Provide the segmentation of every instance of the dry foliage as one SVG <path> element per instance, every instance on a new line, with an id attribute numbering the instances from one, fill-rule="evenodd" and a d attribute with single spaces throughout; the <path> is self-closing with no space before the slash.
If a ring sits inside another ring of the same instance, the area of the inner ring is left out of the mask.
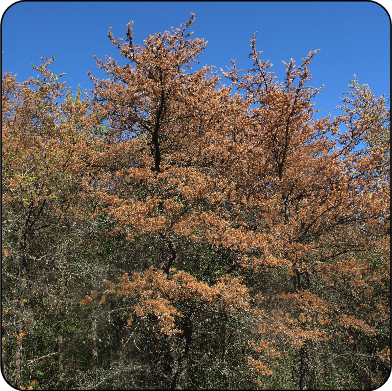
<path id="1" fill-rule="evenodd" d="M 142 45 L 134 44 L 132 22 L 128 25 L 126 42 L 108 35 L 127 62 L 123 67 L 113 58 L 97 59 L 98 68 L 105 70 L 109 79 L 101 80 L 89 73 L 94 85 L 91 98 L 67 94 L 62 103 L 58 102 L 65 88 L 48 69 L 51 60 L 36 68 L 45 78 L 19 83 L 8 73 L 3 78 L 3 202 L 8 214 L 3 227 L 18 215 L 21 220 L 17 251 L 5 246 L 2 255 L 19 252 L 24 269 L 18 278 L 25 278 L 30 261 L 27 255 L 34 229 L 45 243 L 48 233 L 34 225 L 47 215 L 51 222 L 94 222 L 104 218 L 108 225 L 107 240 L 119 240 L 124 248 L 145 249 L 130 257 L 123 251 L 122 277 L 107 276 L 100 287 L 91 287 L 92 291 L 79 304 L 99 303 L 101 314 L 111 314 L 119 306 L 126 309 L 129 336 L 145 341 L 149 355 L 157 348 L 165 364 L 150 357 L 161 383 L 155 387 L 236 387 L 240 384 L 271 388 L 358 388 L 379 385 L 389 368 L 388 332 L 389 318 L 389 110 L 383 97 L 375 99 L 368 86 L 361 86 L 355 77 L 341 107 L 342 115 L 315 119 L 314 99 L 321 89 L 309 87 L 311 62 L 318 51 L 311 51 L 298 66 L 293 59 L 286 63 L 286 78 L 278 84 L 269 61 L 262 60 L 253 35 L 250 56 L 254 64 L 247 73 L 237 70 L 235 61 L 223 73 L 231 85 L 225 86 L 211 67 L 191 68 L 207 44 L 186 31 L 194 21 L 194 15 L 180 28 L 149 36 Z M 215 348 L 216 364 L 225 379 L 213 384 L 205 368 L 213 372 L 214 362 L 204 351 L 203 341 L 211 332 L 225 344 Z M 89 235 L 83 244 L 97 253 L 103 237 Z M 28 336 L 21 325 L 13 334 L 21 344 Z M 241 383 L 236 367 L 247 373 L 250 381 Z M 215 331 L 207 325 L 214 318 Z"/>

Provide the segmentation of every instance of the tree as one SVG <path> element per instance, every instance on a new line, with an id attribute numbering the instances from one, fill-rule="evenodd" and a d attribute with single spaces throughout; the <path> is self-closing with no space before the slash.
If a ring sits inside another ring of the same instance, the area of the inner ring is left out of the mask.
<path id="1" fill-rule="evenodd" d="M 148 37 L 143 47 L 133 44 L 131 23 L 128 27 L 128 42 L 122 45 L 109 33 L 109 37 L 130 63 L 122 67 L 112 59 L 97 62 L 113 79 L 102 81 L 95 80 L 94 100 L 100 113 L 104 113 L 112 133 L 108 154 L 119 144 L 126 145 L 135 160 L 133 165 L 109 173 L 106 190 L 99 193 L 108 212 L 118 223 L 116 230 L 125 231 L 131 240 L 162 241 L 162 253 L 152 252 L 148 272 L 143 265 L 126 286 L 117 290 L 113 284 L 108 292 L 139 298 L 133 308 L 137 317 L 153 312 L 158 318 L 162 334 L 176 334 L 167 339 L 185 338 L 182 356 L 177 352 L 173 357 L 172 368 L 177 368 L 189 351 L 190 340 L 185 336 L 190 324 L 188 320 L 178 329 L 174 328 L 176 318 L 192 319 L 192 330 L 196 328 L 195 307 L 185 308 L 178 300 L 187 290 L 182 283 L 180 291 L 171 286 L 184 272 L 197 293 L 199 284 L 216 284 L 218 278 L 230 279 L 229 272 L 247 279 L 242 289 L 245 294 L 251 286 L 256 304 L 249 313 L 261 329 L 257 344 L 251 339 L 252 327 L 248 331 L 248 337 L 259 356 L 270 357 L 274 366 L 282 350 L 288 351 L 293 373 L 292 385 L 301 389 L 318 385 L 315 373 L 320 368 L 310 365 L 311 357 L 321 345 L 324 351 L 340 344 L 330 336 L 337 332 L 346 335 L 347 329 L 354 328 L 368 337 L 384 334 L 385 318 L 379 331 L 375 325 L 387 307 L 386 275 L 357 259 L 377 247 L 385 257 L 388 207 L 385 202 L 388 179 L 380 176 L 375 157 L 354 152 L 359 140 L 369 140 L 372 119 L 362 126 L 369 113 L 355 110 L 332 120 L 328 117 L 315 120 L 312 100 L 320 90 L 306 86 L 311 77 L 308 67 L 316 52 L 311 52 L 297 69 L 292 59 L 288 65 L 284 82 L 278 85 L 267 61 L 260 60 L 255 45 L 255 36 L 251 41 L 253 68 L 241 78 L 234 64 L 225 74 L 233 83 L 228 88 L 218 84 L 218 76 L 207 77 L 208 68 L 185 74 L 183 68 L 205 47 L 201 40 L 189 40 L 184 30 L 193 22 L 193 16 L 183 28 Z M 183 254 L 189 242 L 194 249 L 201 243 L 205 249 L 224 256 L 206 261 L 200 255 L 193 265 Z M 347 288 L 345 284 L 333 293 L 335 300 L 328 301 L 326 286 L 335 278 L 345 281 L 347 273 L 352 280 Z M 146 298 L 137 296 L 133 287 L 146 274 L 152 281 Z M 349 292 L 357 286 L 353 279 L 362 285 L 363 301 L 351 309 Z M 249 358 L 250 367 L 265 377 L 272 373 L 265 361 Z M 367 310 L 375 288 L 384 303 L 371 316 Z M 372 113 L 385 123 L 387 116 L 384 102 L 380 99 Z M 172 374 L 172 387 L 180 386 L 176 369 Z M 260 280 L 273 279 L 275 284 L 257 287 Z M 349 124 L 346 133 L 338 130 L 341 123 Z M 361 115 L 359 127 L 353 122 L 356 115 Z M 203 286 L 206 292 L 216 285 Z"/>
<path id="2" fill-rule="evenodd" d="M 388 313 L 388 296 L 387 273 L 378 274 L 368 262 L 362 263 L 358 256 L 368 254 L 368 248 L 377 249 L 384 265 L 388 251 L 389 209 L 387 192 L 389 185 L 385 161 L 380 165 L 380 155 L 387 158 L 386 144 L 378 145 L 378 152 L 360 153 L 354 149 L 360 140 L 369 140 L 369 134 L 385 134 L 384 124 L 389 116 L 383 99 L 373 100 L 372 110 L 380 121 L 369 120 L 364 101 L 370 106 L 369 98 L 359 95 L 357 85 L 353 85 L 355 99 L 353 111 L 348 109 L 349 100 L 345 100 L 346 114 L 330 121 L 329 117 L 314 121 L 311 100 L 318 92 L 305 84 L 311 78 L 308 67 L 315 52 L 311 52 L 297 69 L 292 59 L 287 66 L 285 81 L 279 85 L 275 81 L 268 62 L 260 60 L 253 37 L 252 44 L 253 69 L 240 80 L 234 65 L 226 75 L 242 89 L 253 108 L 249 116 L 252 124 L 246 134 L 247 141 L 254 147 L 244 163 L 251 167 L 247 172 L 234 172 L 231 181 L 241 178 L 246 184 L 243 188 L 245 198 L 241 206 L 258 226 L 255 230 L 271 237 L 272 263 L 267 250 L 251 259 L 247 266 L 254 270 L 286 267 L 291 277 L 291 284 L 282 284 L 273 296 L 261 297 L 261 301 L 275 316 L 267 316 L 263 329 L 283 338 L 282 343 L 298 351 L 298 367 L 294 377 L 298 389 L 320 387 L 312 378 L 310 349 L 316 352 L 319 345 L 329 341 L 338 342 L 330 335 L 339 334 L 337 324 L 341 323 L 345 328 L 355 327 L 367 335 L 382 335 L 388 318 L 381 314 Z M 377 287 L 379 308 L 372 313 L 364 310 L 374 298 L 375 283 Z M 320 282 L 328 279 L 336 273 L 339 281 L 353 280 L 338 287 L 336 283 L 329 281 L 330 289 Z M 348 291 L 354 292 L 360 284 L 362 290 L 357 305 Z M 341 123 L 348 124 L 345 133 L 338 130 Z"/>
<path id="3" fill-rule="evenodd" d="M 123 67 L 111 57 L 96 62 L 110 77 L 104 81 L 89 75 L 94 84 L 91 98 L 62 93 L 64 87 L 47 68 L 51 61 L 38 68 L 45 79 L 20 84 L 7 73 L 3 81 L 3 196 L 4 278 L 3 300 L 6 310 L 5 359 L 7 376 L 20 387 L 63 388 L 171 388 L 362 389 L 379 387 L 389 372 L 389 142 L 389 110 L 383 97 L 377 99 L 354 78 L 340 116 L 315 119 L 314 98 L 320 90 L 310 87 L 310 65 L 317 51 L 310 52 L 297 67 L 293 59 L 286 66 L 286 78 L 278 84 L 269 61 L 262 60 L 253 35 L 251 42 L 252 67 L 247 73 L 237 70 L 235 60 L 223 74 L 231 83 L 226 87 L 212 67 L 192 68 L 207 43 L 187 32 L 194 21 L 193 13 L 189 21 L 176 29 L 148 36 L 143 46 L 134 44 L 132 22 L 127 27 L 127 40 L 123 43 L 109 32 L 109 38 L 127 62 Z M 36 381 L 38 371 L 46 372 L 46 380 Z M 17 281 L 17 292 L 10 282 Z"/>
<path id="4" fill-rule="evenodd" d="M 20 83 L 10 74 L 5 74 L 2 83 L 2 226 L 3 276 L 2 281 L 4 373 L 8 381 L 15 387 L 39 387 L 44 383 L 47 388 L 64 387 L 67 382 L 67 351 L 73 350 L 66 341 L 76 329 L 77 321 L 74 316 L 69 316 L 75 308 L 79 311 L 79 306 L 75 299 L 75 284 L 79 282 L 82 293 L 89 286 L 86 280 L 81 282 L 79 277 L 90 272 L 86 266 L 87 256 L 81 261 L 77 254 L 84 245 L 91 221 L 86 215 L 86 210 L 91 203 L 90 197 L 82 192 L 82 182 L 86 180 L 84 163 L 80 160 L 78 154 L 83 154 L 89 129 L 96 126 L 88 114 L 88 102 L 82 100 L 82 95 L 79 90 L 74 97 L 57 76 L 48 69 L 53 59 L 43 59 L 43 65 L 33 67 L 39 72 L 39 77 Z M 98 277 L 97 283 L 105 277 L 94 270 L 94 274 Z"/>
<path id="5" fill-rule="evenodd" d="M 212 67 L 204 67 L 200 71 L 185 73 L 183 67 L 195 60 L 206 44 L 200 39 L 191 40 L 185 30 L 193 21 L 193 17 L 182 28 L 148 37 L 143 48 L 133 44 L 131 23 L 128 27 L 128 42 L 120 47 L 109 31 L 109 37 L 131 64 L 121 67 L 110 58 L 104 63 L 98 59 L 98 66 L 113 76 L 112 80 L 99 81 L 91 77 L 95 83 L 94 100 L 97 112 L 102 114 L 110 126 L 103 160 L 107 176 L 105 187 L 97 189 L 107 212 L 119 223 L 117 230 L 125 229 L 129 239 L 147 240 L 154 243 L 162 249 L 157 253 L 155 245 L 150 251 L 149 265 L 158 269 L 153 272 L 140 262 L 135 268 L 151 276 L 161 276 L 160 269 L 169 279 L 166 284 L 181 276 L 195 289 L 218 289 L 219 284 L 212 288 L 193 276 L 215 283 L 231 267 L 233 261 L 222 259 L 221 271 L 211 278 L 210 265 L 194 253 L 192 262 L 187 254 L 192 253 L 200 240 L 205 241 L 205 228 L 217 229 L 215 198 L 220 197 L 221 188 L 227 187 L 226 181 L 215 174 L 213 167 L 216 152 L 211 144 L 217 146 L 221 140 L 215 129 L 226 125 L 224 110 L 232 110 L 232 119 L 240 109 L 237 96 L 231 97 L 229 88 L 216 88 L 219 78 L 209 73 Z M 178 301 L 175 309 L 168 300 L 167 292 L 158 304 L 162 330 L 168 333 L 167 342 L 173 362 L 170 384 L 175 388 L 188 371 L 186 361 L 195 324 L 200 324 L 204 306 L 212 300 L 210 295 L 192 305 L 184 302 L 186 292 L 179 291 L 172 299 Z M 182 316 L 182 327 L 178 330 L 185 341 L 184 347 L 171 336 L 173 325 L 172 314 Z M 190 241 L 184 231 L 192 218 L 198 219 L 198 229 L 192 229 L 193 237 L 200 231 L 200 239 Z M 154 296 L 157 301 L 162 293 L 154 292 L 144 305 L 149 305 Z M 158 310 L 147 307 L 136 312 L 140 315 Z M 233 295 L 237 295 L 238 281 L 233 279 Z M 180 266 L 182 270 L 179 276 L 173 269 Z M 125 154 L 116 153 L 120 145 Z M 205 247 L 212 247 L 206 243 L 200 250 L 205 253 Z M 132 157 L 133 161 L 126 160 L 123 155 Z M 222 297 L 222 306 L 227 305 Z"/>

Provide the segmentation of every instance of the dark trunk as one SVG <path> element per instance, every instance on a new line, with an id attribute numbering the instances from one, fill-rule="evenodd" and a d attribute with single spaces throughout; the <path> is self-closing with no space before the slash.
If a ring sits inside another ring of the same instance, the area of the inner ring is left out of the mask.
<path id="1" fill-rule="evenodd" d="M 173 360 L 173 377 L 171 385 L 172 390 L 176 389 L 180 389 L 187 388 L 187 381 L 189 369 L 188 366 L 188 356 L 191 343 L 192 342 L 193 326 L 192 322 L 193 312 L 190 312 L 185 318 L 183 323 L 181 339 L 185 341 L 182 353 L 176 352 L 172 355 L 175 360 Z"/>
<path id="2" fill-rule="evenodd" d="M 304 390 L 306 385 L 306 379 L 308 372 L 308 356 L 307 352 L 306 345 L 305 345 L 300 348 L 299 355 L 300 359 L 299 376 L 298 382 L 299 388 L 300 390 Z"/>

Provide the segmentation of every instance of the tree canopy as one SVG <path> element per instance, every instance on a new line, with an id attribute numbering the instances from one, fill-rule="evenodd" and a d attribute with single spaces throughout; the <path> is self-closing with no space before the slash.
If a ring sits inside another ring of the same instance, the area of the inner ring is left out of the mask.
<path id="1" fill-rule="evenodd" d="M 49 70 L 52 58 L 35 67 L 40 76 L 21 83 L 8 72 L 2 79 L 2 232 L 3 238 L 2 321 L 3 373 L 9 384 L 21 389 L 181 389 L 186 388 L 329 389 L 369 389 L 381 386 L 389 376 L 390 308 L 389 102 L 383 97 L 377 98 L 354 76 L 338 116 L 315 118 L 314 99 L 322 88 L 311 87 L 310 65 L 318 50 L 312 51 L 298 64 L 293 60 L 286 64 L 286 77 L 279 83 L 269 63 L 256 48 L 256 34 L 250 39 L 250 71 L 237 70 L 235 60 L 221 75 L 208 66 L 193 70 L 207 43 L 188 32 L 194 20 L 194 15 L 178 28 L 148 36 L 141 46 L 133 42 L 132 21 L 126 28 L 126 41 L 107 35 L 126 62 L 126 66 L 111 58 L 97 59 L 97 67 L 107 72 L 108 79 L 101 79 L 88 72 L 94 88 L 84 96 L 79 88 L 75 94 Z"/>

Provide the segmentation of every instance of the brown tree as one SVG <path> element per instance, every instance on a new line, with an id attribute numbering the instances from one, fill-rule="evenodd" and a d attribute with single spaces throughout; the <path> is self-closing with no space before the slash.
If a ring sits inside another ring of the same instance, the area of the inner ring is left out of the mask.
<path id="1" fill-rule="evenodd" d="M 59 79 L 64 75 L 55 75 L 48 69 L 53 59 L 43 59 L 43 65 L 33 67 L 40 75 L 36 78 L 31 78 L 25 82 L 18 82 L 15 77 L 5 73 L 2 83 L 2 253 L 3 354 L 4 372 L 7 381 L 17 388 L 40 387 L 41 377 L 45 376 L 46 388 L 65 387 L 67 373 L 66 352 L 72 350 L 66 341 L 76 319 L 69 314 L 79 307 L 74 295 L 81 296 L 73 287 L 77 282 L 81 293 L 90 285 L 84 281 L 78 276 L 89 275 L 90 270 L 87 257 L 81 261 L 78 253 L 81 243 L 91 230 L 91 220 L 87 216 L 86 210 L 91 203 L 91 196 L 82 192 L 82 182 L 87 180 L 84 164 L 79 158 L 86 146 L 91 129 L 99 127 L 96 120 L 88 116 L 88 102 L 83 100 L 79 90 L 74 97 Z M 98 277 L 96 283 L 105 277 L 95 271 L 90 275 Z"/>
<path id="2" fill-rule="evenodd" d="M 241 178 L 240 188 L 243 193 L 241 209 L 246 211 L 258 233 L 268 236 L 271 244 L 250 258 L 246 255 L 244 266 L 256 271 L 284 267 L 291 276 L 291 283 L 282 284 L 266 297 L 261 294 L 260 300 L 271 312 L 262 311 L 263 324 L 261 328 L 262 334 L 279 336 L 287 348 L 298 352 L 298 365 L 293 376 L 294 385 L 301 389 L 323 387 L 316 375 L 319 370 L 309 352 L 316 354 L 320 346 L 329 342 L 336 347 L 345 345 L 343 341 L 338 342 L 337 335 L 348 335 L 346 330 L 353 327 L 363 335 L 350 338 L 372 339 L 383 335 L 388 323 L 388 275 L 387 261 L 389 233 L 389 181 L 387 160 L 390 153 L 384 136 L 387 132 L 389 114 L 383 98 L 374 99 L 367 87 L 359 88 L 357 81 L 352 84 L 352 98 L 344 100 L 345 114 L 330 121 L 329 117 L 314 120 L 312 99 L 319 91 L 305 85 L 311 78 L 308 67 L 315 52 L 311 52 L 297 69 L 292 59 L 287 66 L 285 81 L 279 85 L 275 82 L 273 73 L 269 72 L 269 62 L 259 60 L 260 52 L 256 52 L 254 37 L 251 44 L 254 66 L 250 73 L 239 79 L 235 66 L 225 74 L 245 93 L 250 105 L 254 107 L 248 116 L 250 122 L 245 137 L 241 128 L 241 143 L 247 143 L 250 151 L 243 160 L 250 170 L 239 172 L 234 168 L 231 181 Z M 370 248 L 377 254 L 377 267 L 368 259 Z M 368 356 L 370 365 L 377 366 L 374 347 Z M 356 148 L 360 142 L 370 143 L 370 147 L 362 151 Z M 361 354 L 348 349 L 346 354 L 355 356 L 354 362 Z M 377 307 L 371 306 L 377 290 Z M 348 127 L 342 132 L 338 126 L 344 123 Z M 365 386 L 358 371 L 360 387 Z"/>
<path id="3" fill-rule="evenodd" d="M 269 61 L 262 60 L 253 35 L 250 55 L 253 65 L 247 73 L 237 70 L 235 60 L 223 74 L 230 82 L 227 87 L 211 66 L 192 69 L 207 43 L 187 32 L 194 21 L 193 13 L 189 21 L 176 29 L 148 36 L 143 45 L 134 44 L 132 22 L 127 27 L 127 41 L 122 43 L 109 32 L 109 38 L 127 62 L 122 66 L 114 59 L 97 60 L 98 67 L 106 71 L 108 79 L 100 80 L 89 73 L 94 85 L 91 99 L 78 92 L 74 97 L 48 68 L 51 60 L 36 68 L 43 77 L 19 84 L 9 73 L 3 79 L 3 348 L 6 377 L 18 387 L 105 389 L 160 388 L 368 389 L 380 386 L 389 374 L 389 185 L 389 109 L 384 97 L 376 98 L 355 77 L 341 107 L 341 115 L 316 119 L 313 100 L 321 89 L 310 87 L 310 65 L 317 51 L 310 52 L 297 67 L 293 59 L 286 64 L 286 78 L 278 84 Z"/>
<path id="4" fill-rule="evenodd" d="M 354 83 L 354 100 L 345 100 L 345 114 L 332 120 L 328 117 L 315 120 L 312 100 L 320 90 L 307 86 L 311 78 L 309 65 L 316 52 L 311 52 L 297 68 L 293 59 L 288 63 L 285 80 L 278 84 L 268 62 L 259 59 L 254 36 L 251 42 L 253 68 L 241 77 L 234 64 L 225 74 L 232 82 L 231 87 L 221 86 L 218 75 L 208 75 L 209 67 L 193 72 L 183 70 L 201 53 L 205 43 L 184 33 L 193 21 L 193 16 L 183 28 L 148 37 L 143 47 L 133 44 L 131 23 L 128 27 L 128 42 L 122 45 L 109 33 L 109 37 L 130 63 L 121 67 L 113 59 L 98 60 L 98 66 L 106 70 L 112 79 L 101 81 L 94 78 L 96 110 L 103 114 L 109 125 L 108 144 L 102 157 L 103 166 L 117 159 L 107 170 L 107 183 L 98 190 L 107 211 L 117 222 L 116 230 L 125 231 L 129 239 L 151 241 L 155 245 L 148 262 L 139 266 L 135 275 L 118 290 L 111 284 L 108 292 L 139 298 L 132 307 L 136 318 L 154 314 L 173 352 L 176 338 L 186 340 L 181 349 L 172 354 L 171 388 L 185 385 L 189 367 L 179 370 L 189 351 L 193 333 L 201 322 L 200 305 L 183 304 L 182 295 L 187 296 L 186 284 L 177 289 L 172 286 L 179 274 L 191 281 L 196 298 L 200 284 L 213 293 L 220 277 L 230 280 L 229 272 L 245 278 L 244 295 L 252 288 L 254 305 L 247 315 L 259 329 L 258 342 L 252 340 L 253 326 L 249 328 L 247 337 L 261 360 L 249 357 L 248 364 L 265 379 L 272 374 L 268 361 L 278 375 L 272 381 L 276 385 L 282 372 L 277 360 L 292 368 L 292 378 L 288 384 L 301 389 L 322 386 L 316 374 L 330 357 L 324 356 L 331 346 L 337 351 L 352 329 L 361 336 L 361 349 L 381 337 L 384 349 L 387 305 L 387 275 L 380 265 L 386 263 L 389 178 L 386 174 L 386 144 L 375 141 L 384 133 L 389 115 L 383 100 L 374 100 L 366 91 L 361 94 Z M 199 256 L 195 263 L 188 262 L 188 247 L 198 248 L 198 243 L 219 256 L 206 261 Z M 368 357 L 369 372 L 382 365 L 374 350 Z M 115 155 L 119 144 L 134 161 L 124 166 L 123 155 Z M 330 367 L 324 377 L 344 387 L 342 376 L 334 379 Z M 348 348 L 347 358 L 353 362 L 363 354 Z M 371 148 L 362 152 L 355 149 L 360 142 L 367 142 Z M 355 368 L 358 378 L 348 380 L 364 387 L 361 374 Z M 371 315 L 367 309 L 374 300 L 379 303 Z M 236 301 L 229 284 L 227 294 Z M 360 295 L 362 299 L 355 303 L 352 295 Z M 148 276 L 149 285 L 139 285 Z M 161 251 L 156 253 L 156 246 L 160 241 Z M 347 124 L 347 130 L 340 131 L 342 124 Z"/>

